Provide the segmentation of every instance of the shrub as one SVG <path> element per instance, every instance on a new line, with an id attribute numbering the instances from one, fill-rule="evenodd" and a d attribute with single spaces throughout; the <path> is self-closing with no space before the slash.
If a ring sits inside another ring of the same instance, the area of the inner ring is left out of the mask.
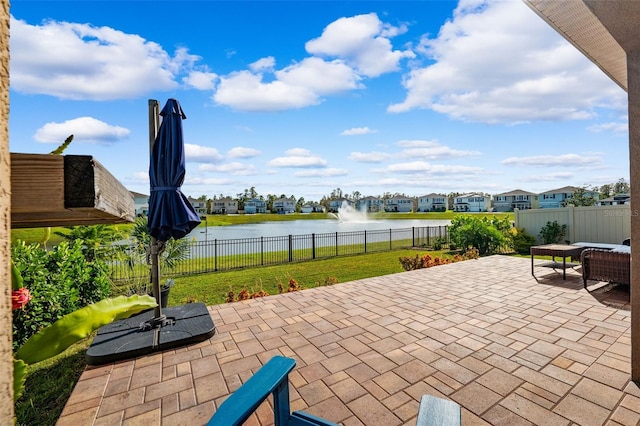
<path id="1" fill-rule="evenodd" d="M 475 259 L 479 258 L 478 249 L 470 249 L 461 255 L 457 254 L 450 258 L 432 257 L 429 253 L 422 256 L 418 254 L 414 257 L 400 257 L 399 260 L 404 270 L 408 271 L 447 264 L 465 260 Z"/>
<path id="2" fill-rule="evenodd" d="M 530 247 L 534 245 L 536 241 L 535 237 L 529 234 L 523 229 L 516 229 L 512 236 L 511 236 L 513 248 L 517 254 L 530 254 Z"/>
<path id="3" fill-rule="evenodd" d="M 97 260 L 90 261 L 84 256 L 82 239 L 71 243 L 63 242 L 48 252 L 38 244 L 28 244 L 21 242 L 12 246 L 12 258 L 24 281 L 24 287 L 28 288 L 32 297 L 31 302 L 22 309 L 13 311 L 13 346 L 16 350 L 32 335 L 69 313 L 110 296 L 111 284 L 107 276 L 105 263 Z"/>
<path id="4" fill-rule="evenodd" d="M 446 242 L 446 237 L 438 237 L 434 239 L 433 245 L 433 249 L 438 251 L 441 250 L 446 245 L 447 241 Z"/>
<path id="5" fill-rule="evenodd" d="M 542 227 L 540 231 L 539 236 L 542 240 L 544 244 L 551 244 L 559 242 L 566 234 L 567 224 L 559 225 L 556 219 L 552 222 L 548 221 L 546 225 Z"/>
<path id="6" fill-rule="evenodd" d="M 333 276 L 328 276 L 324 278 L 324 283 L 317 282 L 316 285 L 320 286 L 322 285 L 327 286 L 337 284 L 339 281 L 337 277 Z"/>
<path id="7" fill-rule="evenodd" d="M 485 217 L 461 216 L 455 216 L 452 220 L 449 229 L 450 239 L 457 246 L 465 250 L 471 247 L 478 249 L 481 256 L 497 253 L 501 247 L 510 242 L 507 236 L 511 225 L 508 219 L 489 219 Z"/>

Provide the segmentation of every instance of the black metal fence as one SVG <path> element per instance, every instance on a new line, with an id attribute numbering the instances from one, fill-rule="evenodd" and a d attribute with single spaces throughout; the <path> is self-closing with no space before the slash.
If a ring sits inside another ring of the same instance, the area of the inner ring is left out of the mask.
<path id="1" fill-rule="evenodd" d="M 421 247 L 437 249 L 449 247 L 448 226 L 432 226 L 366 231 L 339 232 L 236 239 L 217 239 L 209 241 L 195 241 L 190 243 L 188 259 L 179 263 L 170 271 L 163 271 L 164 276 L 188 275 L 244 268 L 274 265 L 318 259 L 416 247 Z M 129 259 L 120 261 L 112 261 L 109 265 L 111 279 L 115 281 L 134 278 L 142 278 L 147 274 L 146 265 L 135 265 Z"/>

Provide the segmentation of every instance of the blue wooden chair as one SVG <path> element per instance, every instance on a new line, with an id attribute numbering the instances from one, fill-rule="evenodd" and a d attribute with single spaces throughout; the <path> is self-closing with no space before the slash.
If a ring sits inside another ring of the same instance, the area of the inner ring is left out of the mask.
<path id="1" fill-rule="evenodd" d="M 273 393 L 274 417 L 275 426 L 338 426 L 337 424 L 301 411 L 290 412 L 288 375 L 295 366 L 295 359 L 279 356 L 275 356 L 262 367 L 247 381 L 223 402 L 208 422 L 208 426 L 241 426 L 266 399 Z M 421 400 L 417 419 L 416 426 L 459 426 L 461 422 L 461 413 L 460 406 L 453 402 L 429 395 L 424 395 Z"/>
<path id="2" fill-rule="evenodd" d="M 275 426 L 338 426 L 338 425 L 307 413 L 298 411 L 292 413 L 290 409 L 288 375 L 293 369 L 295 365 L 295 359 L 279 356 L 275 356 L 262 367 L 248 380 L 222 403 L 209 421 L 208 426 L 241 426 L 271 393 L 273 394 L 274 414 Z"/>

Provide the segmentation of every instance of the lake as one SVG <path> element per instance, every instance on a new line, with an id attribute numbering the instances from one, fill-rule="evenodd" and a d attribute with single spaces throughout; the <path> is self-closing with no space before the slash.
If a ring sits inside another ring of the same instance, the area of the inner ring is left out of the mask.
<path id="1" fill-rule="evenodd" d="M 300 220 L 276 222 L 265 222 L 257 224 L 199 227 L 193 230 L 186 238 L 194 238 L 198 241 L 210 241 L 216 239 L 237 239 L 267 237 L 273 237 L 291 235 L 316 234 L 336 232 L 368 231 L 390 229 L 399 229 L 415 227 L 446 226 L 450 224 L 450 220 L 430 220 L 412 219 L 341 221 L 330 219 L 320 219 L 318 220 Z"/>

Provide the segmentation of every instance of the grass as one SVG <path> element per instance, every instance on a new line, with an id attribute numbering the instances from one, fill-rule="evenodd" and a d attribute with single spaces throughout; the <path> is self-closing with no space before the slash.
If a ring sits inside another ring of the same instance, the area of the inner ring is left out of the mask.
<path id="1" fill-rule="evenodd" d="M 231 287 L 237 295 L 244 287 L 249 291 L 262 289 L 273 295 L 278 294 L 278 281 L 287 289 L 289 279 L 293 278 L 299 283 L 303 290 L 325 285 L 328 277 L 342 283 L 365 278 L 387 275 L 403 271 L 398 257 L 422 255 L 429 251 L 406 249 L 393 251 L 364 254 L 273 266 L 221 272 L 176 278 L 176 283 L 170 293 L 169 305 L 179 305 L 189 302 L 202 302 L 210 305 L 223 304 Z M 86 364 L 85 353 L 93 338 L 89 338 L 73 346 L 59 356 L 30 366 L 24 392 L 16 406 L 17 424 L 46 426 L 55 424 Z M 443 257 L 451 257 L 447 252 L 428 252 L 433 255 Z"/>
<path id="2" fill-rule="evenodd" d="M 35 425 L 44 426 L 55 425 L 75 385 L 86 366 L 85 353 L 90 344 L 91 340 L 87 339 L 72 346 L 60 355 L 29 366 L 24 392 L 16 404 L 15 409 L 17 420 L 16 424 L 28 426 Z"/>
<path id="3" fill-rule="evenodd" d="M 179 305 L 184 303 L 197 301 L 212 305 L 223 303 L 231 289 L 236 294 L 245 288 L 252 293 L 263 290 L 271 295 L 278 294 L 278 283 L 282 284 L 286 289 L 289 279 L 294 278 L 304 290 L 324 285 L 327 281 L 331 282 L 335 279 L 340 283 L 367 278 L 386 275 L 403 271 L 399 261 L 399 257 L 408 256 L 413 257 L 417 254 L 425 254 L 427 250 L 420 251 L 408 249 L 369 254 L 364 254 L 256 268 L 228 271 L 177 278 L 169 296 L 169 305 Z M 428 251 L 433 255 L 443 257 L 452 257 L 442 251 L 438 252 Z"/>

